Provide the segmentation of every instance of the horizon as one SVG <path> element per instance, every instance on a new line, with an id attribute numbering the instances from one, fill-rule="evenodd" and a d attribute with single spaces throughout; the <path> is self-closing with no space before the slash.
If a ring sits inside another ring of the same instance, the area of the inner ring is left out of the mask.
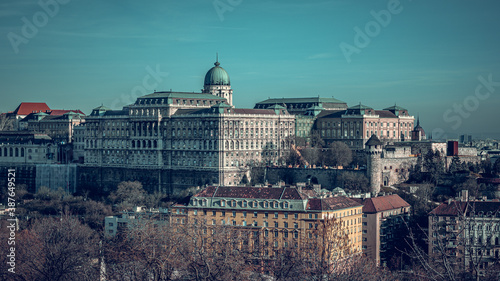
<path id="1" fill-rule="evenodd" d="M 500 98 L 495 92 L 500 84 L 500 59 L 497 53 L 500 35 L 492 31 L 492 26 L 500 26 L 500 21 L 495 12 L 499 10 L 500 4 L 494 1 L 471 2 L 465 1 L 420 2 L 410 1 L 367 1 L 352 3 L 333 1 L 314 1 L 308 4 L 297 0 L 284 3 L 272 1 L 191 1 L 187 3 L 152 1 L 146 4 L 131 1 L 85 2 L 63 0 L 42 2 L 9 0 L 2 3 L 1 17 L 3 42 L 0 46 L 0 56 L 3 62 L 0 72 L 5 85 L 0 112 L 12 111 L 22 102 L 44 102 L 52 109 L 78 109 L 87 114 L 101 104 L 115 110 L 134 102 L 136 97 L 159 91 L 201 92 L 205 73 L 212 67 L 218 52 L 218 60 L 231 78 L 235 107 L 252 108 L 258 102 L 271 98 L 334 97 L 352 106 L 360 103 L 378 110 L 397 104 L 407 109 L 412 116 L 420 116 L 420 123 L 428 135 L 452 138 L 468 133 L 475 138 L 500 138 L 497 110 Z"/>

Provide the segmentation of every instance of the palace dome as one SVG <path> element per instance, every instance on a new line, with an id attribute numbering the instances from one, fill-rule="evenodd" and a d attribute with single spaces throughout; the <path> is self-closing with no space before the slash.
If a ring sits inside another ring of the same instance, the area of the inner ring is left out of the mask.
<path id="1" fill-rule="evenodd" d="M 228 75 L 226 71 L 221 67 L 220 68 L 220 64 L 217 60 L 217 62 L 213 64 L 216 65 L 210 69 L 207 73 L 205 77 L 204 84 L 205 86 L 210 85 L 230 85 L 230 80 Z"/>

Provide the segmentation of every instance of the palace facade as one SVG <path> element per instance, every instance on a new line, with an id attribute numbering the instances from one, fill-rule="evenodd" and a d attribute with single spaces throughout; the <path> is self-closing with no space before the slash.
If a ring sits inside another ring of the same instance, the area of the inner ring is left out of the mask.
<path id="1" fill-rule="evenodd" d="M 154 185 L 163 188 L 174 183 L 184 187 L 205 184 L 235 185 L 248 180 L 250 167 L 254 165 L 277 165 L 294 140 L 295 130 L 295 120 L 285 107 L 276 105 L 263 109 L 240 109 L 232 106 L 233 94 L 227 72 L 217 63 L 206 73 L 202 93 L 175 92 L 156 92 L 138 98 L 134 104 L 126 106 L 121 110 L 112 110 L 103 106 L 95 108 L 90 115 L 86 117 L 85 127 L 84 166 L 88 167 L 141 169 L 148 174 L 158 174 L 157 180 L 146 181 L 146 185 Z M 123 180 L 142 180 L 128 177 L 125 171 L 115 173 Z M 96 179 L 91 174 L 87 180 Z M 179 174 L 184 176 L 176 178 Z"/>

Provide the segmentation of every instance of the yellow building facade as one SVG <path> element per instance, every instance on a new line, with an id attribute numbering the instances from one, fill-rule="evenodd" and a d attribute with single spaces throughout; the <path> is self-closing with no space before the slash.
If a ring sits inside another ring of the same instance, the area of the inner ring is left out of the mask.
<path id="1" fill-rule="evenodd" d="M 272 187 L 248 187 L 210 186 L 191 197 L 190 203 L 184 206 L 176 205 L 172 211 L 174 222 L 196 224 L 211 226 L 228 227 L 241 230 L 248 239 L 244 244 L 250 249 L 261 250 L 263 255 L 271 257 L 280 250 L 291 248 L 301 248 L 308 244 L 316 244 L 322 228 L 328 224 L 328 234 L 335 239 L 341 239 L 345 249 L 350 253 L 361 252 L 362 240 L 362 205 L 346 197 L 331 197 L 323 198 L 316 196 L 313 190 L 303 190 L 299 188 L 282 186 Z"/>

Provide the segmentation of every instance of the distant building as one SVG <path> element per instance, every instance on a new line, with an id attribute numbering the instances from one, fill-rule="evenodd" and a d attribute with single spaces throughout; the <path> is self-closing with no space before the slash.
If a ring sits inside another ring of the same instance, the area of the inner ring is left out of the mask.
<path id="1" fill-rule="evenodd" d="M 471 144 L 472 142 L 472 136 L 467 134 L 463 134 L 465 135 L 460 135 L 459 139 L 460 143 L 465 144 Z"/>
<path id="2" fill-rule="evenodd" d="M 364 145 L 372 135 L 376 135 L 383 143 L 398 141 L 407 141 L 411 140 L 414 120 L 414 117 L 409 115 L 407 110 L 399 106 L 388 107 L 383 110 L 374 110 L 373 108 L 361 104 L 353 106 L 341 111 L 324 111 L 318 117 L 316 128 L 327 144 L 333 142 L 343 142 L 349 146 L 352 150 L 361 150 L 365 148 Z"/>
<path id="3" fill-rule="evenodd" d="M 458 143 L 452 141 L 447 143 L 428 140 L 420 141 L 396 142 L 385 144 L 374 134 L 365 144 L 365 152 L 367 155 L 367 176 L 370 181 L 371 193 L 375 194 L 379 192 L 381 186 L 389 186 L 404 182 L 408 179 L 410 169 L 417 164 L 419 160 L 423 162 L 423 157 L 430 151 L 439 151 L 442 158 L 442 162 L 445 169 L 448 170 L 454 157 L 457 156 L 462 161 L 466 163 L 479 163 L 481 158 L 477 153 L 477 149 L 473 147 L 458 146 Z"/>
<path id="4" fill-rule="evenodd" d="M 22 131 L 4 131 L 0 133 L 0 163 L 13 165 L 20 164 L 47 164 L 56 163 L 58 150 L 56 145 L 54 145 L 52 139 L 45 134 L 38 134 Z"/>
<path id="5" fill-rule="evenodd" d="M 450 200 L 443 203 L 430 212 L 428 218 L 429 222 L 428 235 L 429 242 L 428 247 L 428 254 L 433 263 L 442 264 L 441 256 L 446 254 L 448 261 L 448 265 L 454 268 L 459 268 L 474 271 L 474 266 L 480 275 L 485 275 L 489 269 L 497 270 L 496 277 L 500 272 L 499 266 L 500 264 L 500 201 L 495 201 L 475 200 L 468 197 L 467 191 L 462 191 L 461 196 L 456 200 Z"/>
<path id="6" fill-rule="evenodd" d="M 13 120 L 14 120 L 14 130 L 21 130 L 25 129 L 19 124 L 20 119 L 21 120 L 30 114 L 39 113 L 46 113 L 50 111 L 50 109 L 47 105 L 46 103 L 32 102 L 23 102 L 12 112 L 7 113 L 7 117 Z"/>
<path id="7" fill-rule="evenodd" d="M 324 98 L 317 96 L 319 97 L 291 98 L 271 98 L 257 103 L 254 108 L 259 109 L 266 109 L 278 105 L 285 107 L 289 113 L 295 115 L 295 126 L 296 136 L 302 138 L 307 142 L 310 142 L 310 138 L 316 123 L 319 114 L 324 111 L 339 111 L 347 109 L 347 104 L 344 102 L 334 98 Z"/>
<path id="8" fill-rule="evenodd" d="M 116 216 L 105 216 L 105 228 L 104 235 L 108 238 L 113 237 L 122 233 L 134 226 L 136 226 L 142 223 L 151 222 L 156 225 L 166 225 L 170 223 L 170 217 L 168 209 L 158 208 L 160 209 L 149 209 L 142 207 L 137 207 L 131 211 L 123 211 L 120 215 Z"/>
<path id="9" fill-rule="evenodd" d="M 71 143 L 73 139 L 73 130 L 75 126 L 77 126 L 85 121 L 85 115 L 78 110 L 73 111 L 59 110 L 54 110 L 49 112 L 45 112 L 31 113 L 21 120 L 19 122 L 20 127 L 30 132 L 39 133 L 44 133 L 50 136 L 56 143 Z"/>
<path id="10" fill-rule="evenodd" d="M 402 239 L 401 235 L 404 231 L 409 220 L 411 206 L 398 195 L 388 195 L 365 199 L 363 202 L 363 240 L 362 245 L 363 251 L 366 255 L 374 260 L 379 264 L 386 265 L 390 260 L 395 252 L 395 242 Z"/>

